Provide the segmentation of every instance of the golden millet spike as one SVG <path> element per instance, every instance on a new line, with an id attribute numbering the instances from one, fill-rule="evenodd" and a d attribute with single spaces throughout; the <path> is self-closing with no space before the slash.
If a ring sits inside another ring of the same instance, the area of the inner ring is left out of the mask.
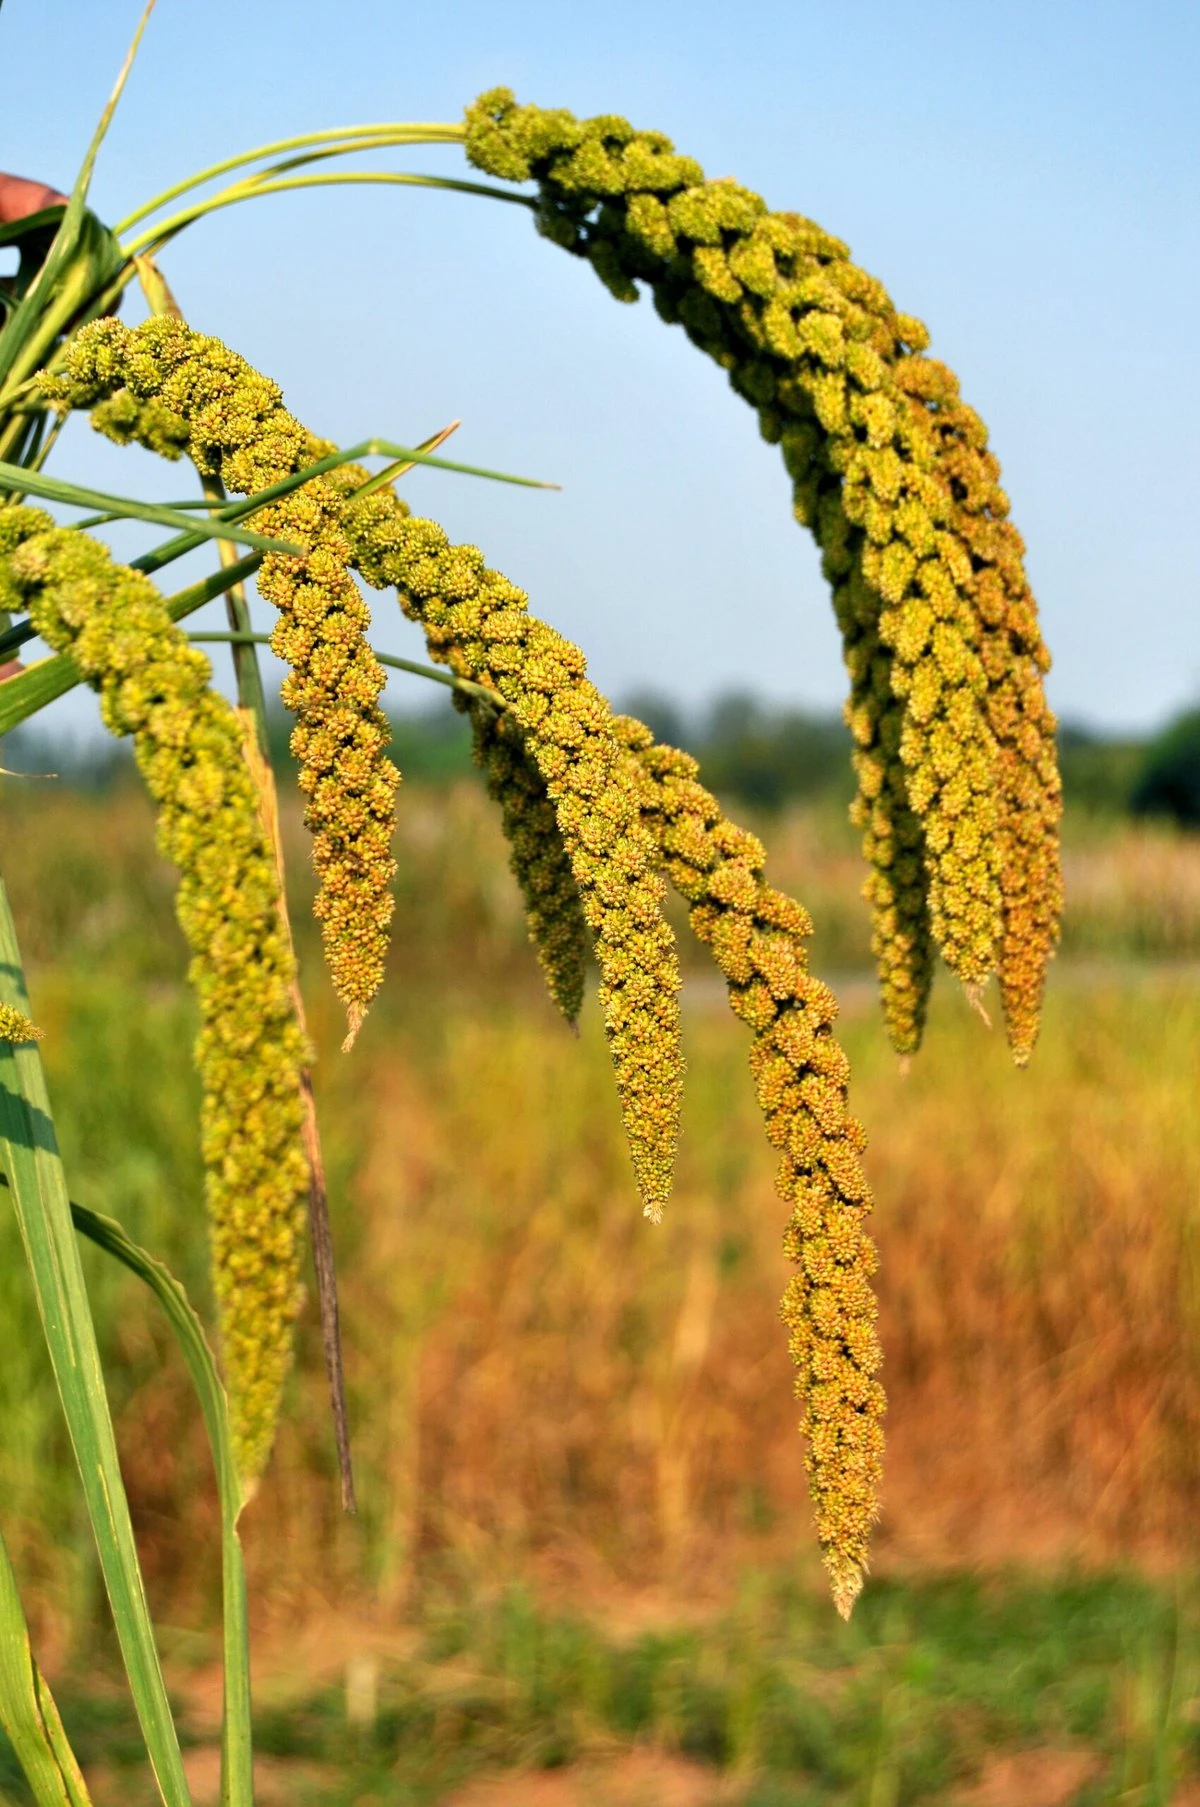
<path id="1" fill-rule="evenodd" d="M 43 1040 L 44 1032 L 33 1024 L 29 1018 L 14 1007 L 0 1002 L 0 1042 L 17 1045 Z"/>
<path id="2" fill-rule="evenodd" d="M 623 716 L 616 728 L 638 769 L 643 820 L 656 839 L 666 876 L 689 905 L 691 926 L 711 951 L 726 981 L 731 1009 L 754 1030 L 751 1064 L 770 1142 L 782 1153 L 777 1189 L 791 1213 L 784 1248 L 797 1269 L 782 1300 L 807 1442 L 807 1463 L 821 1547 L 837 1610 L 847 1618 L 862 1586 L 881 1475 L 885 1395 L 876 1375 L 882 1361 L 871 1281 L 877 1258 L 866 1227 L 872 1201 L 860 1158 L 866 1143 L 862 1127 L 847 1111 L 848 1062 L 831 1031 L 837 1008 L 831 992 L 808 972 L 804 944 L 812 925 L 802 906 L 764 882 L 762 843 L 724 817 L 717 800 L 698 782 L 696 761 L 671 747 L 656 745 L 644 724 Z"/>
<path id="3" fill-rule="evenodd" d="M 614 736 L 612 710 L 587 678 L 583 653 L 529 613 L 527 595 L 487 566 L 476 547 L 452 545 L 437 524 L 412 517 L 391 489 L 382 488 L 369 497 L 345 503 L 343 524 L 357 569 L 373 587 L 395 586 L 405 614 L 422 626 L 432 657 L 499 694 L 551 801 L 599 968 L 599 995 L 634 1172 L 647 1216 L 657 1222 L 671 1187 L 682 1095 L 678 962 L 673 937 L 662 913 L 663 888 L 651 839 L 642 825 L 624 751 Z"/>
<path id="4" fill-rule="evenodd" d="M 1003 923 L 999 975 L 1009 1039 L 1018 1065 L 1026 1062 L 1036 1037 L 1047 966 L 1057 944 L 1062 907 L 1059 831 L 1062 805 L 1055 733 L 1057 724 L 1045 697 L 1043 680 L 1050 661 L 1039 631 L 1036 605 L 1024 567 L 1022 541 L 1010 518 L 998 462 L 988 448 L 982 421 L 960 398 L 957 380 L 943 364 L 914 354 L 898 361 L 897 378 L 915 416 L 934 440 L 938 474 L 949 491 L 954 529 L 971 553 L 981 661 L 986 674 L 988 718 L 999 749 L 999 832 Z"/>
<path id="5" fill-rule="evenodd" d="M 210 664 L 171 621 L 158 592 L 146 577 L 113 561 L 103 545 L 79 533 L 60 529 L 38 509 L 0 508 L 0 569 L 16 588 L 38 632 L 57 652 L 69 652 L 100 698 L 103 722 L 116 736 L 132 735 L 137 762 L 158 810 L 158 846 L 180 871 L 175 911 L 192 954 L 189 975 L 198 995 L 201 1023 L 195 1053 L 203 1088 L 201 1140 L 213 1271 L 237 1465 L 244 1484 L 252 1487 L 268 1458 L 291 1354 L 292 1328 L 299 1305 L 308 1170 L 301 1148 L 301 1075 L 308 1053 L 293 1006 L 294 963 L 281 920 L 277 869 L 259 817 L 256 793 L 242 756 L 242 731 L 234 710 L 209 686 Z"/>
<path id="6" fill-rule="evenodd" d="M 591 941 L 580 895 L 546 786 L 513 720 L 481 703 L 470 705 L 475 758 L 484 770 L 489 795 L 501 805 L 503 829 L 510 848 L 510 865 L 524 898 L 529 933 L 552 1000 L 569 1023 L 575 1025 L 582 1005 L 587 965 L 591 954 Z"/>
<path id="7" fill-rule="evenodd" d="M 832 585 L 852 684 L 848 715 L 859 752 L 860 816 L 875 874 L 870 890 L 890 1027 L 901 1048 L 916 1045 L 930 973 L 930 934 L 965 985 L 978 988 L 999 962 L 1009 974 L 1010 1021 L 1036 1011 L 1036 977 L 1057 911 L 1050 742 L 1037 701 L 1033 654 L 987 641 L 977 595 L 979 522 L 966 523 L 944 444 L 915 413 L 898 373 L 929 342 L 921 324 L 895 311 L 880 283 L 852 265 L 846 247 L 797 214 L 770 214 L 759 197 L 729 181 L 706 182 L 697 163 L 675 154 L 669 140 L 608 117 L 588 121 L 517 104 L 506 90 L 495 90 L 467 109 L 467 146 L 472 161 L 495 176 L 538 182 L 540 231 L 588 261 L 619 298 L 636 300 L 639 280 L 650 285 L 658 310 L 726 369 L 733 387 L 757 408 L 764 437 L 779 443 L 794 484 L 796 516 L 815 532 Z M 1014 688 L 1022 697 L 1024 770 L 1016 774 L 1001 742 Z M 1020 674 L 1009 683 L 990 674 L 1004 650 Z"/>
<path id="8" fill-rule="evenodd" d="M 453 696 L 454 705 L 470 717 L 474 759 L 483 769 L 489 795 L 500 804 L 502 825 L 510 850 L 510 867 L 522 893 L 529 935 L 553 1002 L 571 1026 L 576 1026 L 583 1000 L 586 971 L 592 952 L 591 939 L 578 890 L 547 787 L 512 717 L 483 702 L 470 701 L 460 691 Z M 370 479 L 366 468 L 349 463 L 331 473 L 330 482 L 344 498 Z M 404 508 L 389 485 L 385 500 L 371 511 L 372 516 L 404 514 Z M 312 439 L 307 454 L 314 462 L 333 449 L 329 443 Z"/>
<path id="9" fill-rule="evenodd" d="M 291 668 L 281 696 L 298 719 L 292 737 L 320 885 L 314 906 L 332 979 L 348 1014 L 348 1049 L 382 980 L 392 910 L 394 799 L 400 776 L 385 754 L 391 732 L 377 701 L 386 678 L 366 639 L 370 611 L 350 573 L 337 493 L 317 478 L 259 511 L 255 524 L 261 532 L 306 546 L 302 558 L 268 553 L 257 576 L 258 591 L 279 610 L 271 648 Z M 168 457 L 187 453 L 202 474 L 219 476 L 229 491 L 251 494 L 301 470 L 309 457 L 310 435 L 283 407 L 279 388 L 216 339 L 199 334 L 177 319 L 156 316 L 133 331 L 108 318 L 83 329 L 67 349 L 63 373 L 43 383 L 48 400 L 89 411 L 96 428 L 119 442 L 135 440 Z"/>

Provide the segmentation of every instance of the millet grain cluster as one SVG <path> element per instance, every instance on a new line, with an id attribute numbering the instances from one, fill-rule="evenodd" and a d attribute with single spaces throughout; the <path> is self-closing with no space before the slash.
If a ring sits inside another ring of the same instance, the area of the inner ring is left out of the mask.
<path id="1" fill-rule="evenodd" d="M 365 637 L 370 613 L 348 567 L 349 550 L 340 529 L 340 498 L 320 477 L 262 508 L 254 517 L 255 530 L 306 548 L 302 556 L 268 553 L 257 576 L 258 590 L 279 612 L 271 649 L 291 668 L 281 695 L 297 718 L 290 745 L 299 763 L 319 887 L 315 905 L 333 983 L 347 1011 L 349 1047 L 381 982 L 393 907 L 391 845 L 398 774 L 386 755 L 391 731 L 377 702 L 386 678 Z M 311 462 L 309 433 L 283 407 L 279 388 L 221 343 L 170 317 L 155 317 L 133 331 L 108 318 L 83 329 L 69 347 L 62 375 L 46 380 L 45 394 L 58 405 L 88 409 L 97 429 L 119 442 L 134 440 L 169 458 L 187 454 L 201 473 L 219 477 L 229 491 L 250 495 L 291 476 Z"/>
<path id="2" fill-rule="evenodd" d="M 895 1046 L 908 1053 L 920 1042 L 935 945 L 972 992 L 998 968 L 1014 1050 L 1023 1059 L 1032 1041 L 1045 966 L 1056 940 L 1059 909 L 1057 834 L 1059 803 L 1051 720 L 1040 687 L 1046 662 L 1016 537 L 983 430 L 943 367 L 923 357 L 929 338 L 921 323 L 896 311 L 881 284 L 852 264 L 845 246 L 799 215 L 769 212 L 761 198 L 729 180 L 710 181 L 665 138 L 608 115 L 580 122 L 567 112 L 518 106 L 506 90 L 494 90 L 467 110 L 470 160 L 496 178 L 537 183 L 539 231 L 590 263 L 617 298 L 633 301 L 645 281 L 664 320 L 680 324 L 757 410 L 764 437 L 780 445 L 794 488 L 796 515 L 817 537 L 831 584 L 852 687 L 846 715 L 856 743 L 857 819 L 872 870 L 868 885 L 886 1016 Z"/>
<path id="3" fill-rule="evenodd" d="M 29 507 L 0 508 L 0 605 L 27 610 L 38 633 L 55 651 L 69 653 L 100 698 L 102 719 L 112 734 L 132 737 L 136 760 L 158 812 L 158 845 L 180 874 L 175 910 L 192 956 L 189 973 L 201 1010 L 196 1059 L 202 1083 L 201 1139 L 214 1283 L 237 1466 L 245 1484 L 253 1485 L 269 1455 L 291 1353 L 292 1329 L 302 1294 L 300 1279 L 309 1173 L 301 1148 L 300 1075 L 309 1054 L 293 1006 L 294 963 L 281 920 L 277 869 L 260 820 L 256 794 L 243 755 L 243 729 L 232 707 L 210 687 L 210 664 L 174 624 L 150 579 L 114 561 L 102 545 L 78 532 L 57 528 L 47 514 Z"/>

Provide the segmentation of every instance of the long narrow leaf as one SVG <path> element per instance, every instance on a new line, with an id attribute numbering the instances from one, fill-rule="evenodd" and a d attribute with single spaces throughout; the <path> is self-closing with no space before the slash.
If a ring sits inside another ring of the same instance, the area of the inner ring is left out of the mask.
<path id="1" fill-rule="evenodd" d="M 353 492 L 355 497 L 364 496 L 420 465 L 524 487 L 557 490 L 559 485 L 439 458 L 432 453 L 461 423 L 455 422 L 417 447 L 407 448 L 375 436 L 354 446 L 331 453 L 261 491 L 230 503 L 211 518 L 228 523 L 247 518 L 266 504 L 343 465 L 369 456 L 385 456 L 395 461 Z M 199 547 L 204 541 L 190 522 L 187 530 L 130 562 L 133 567 L 149 575 Z"/>
<path id="2" fill-rule="evenodd" d="M 68 1744 L 55 1703 L 33 1657 L 28 1630 L 7 1548 L 0 1534 L 0 1720 L 39 1807 L 91 1807 L 89 1794 L 73 1752 Z"/>
<path id="3" fill-rule="evenodd" d="M 262 551 L 280 552 L 294 556 L 302 555 L 304 549 L 291 543 L 256 534 L 232 522 L 220 519 L 192 519 L 168 506 L 142 502 L 136 499 L 111 495 L 0 461 L 0 488 L 15 492 L 26 493 L 66 505 L 102 510 L 116 518 L 133 519 L 176 528 L 196 537 L 197 544 L 208 538 L 222 539 L 250 546 Z"/>
<path id="4" fill-rule="evenodd" d="M 70 1208 L 76 1228 L 124 1264 L 153 1290 L 167 1317 L 195 1385 L 212 1452 L 221 1514 L 222 1538 L 224 1667 L 223 1778 L 222 1800 L 229 1807 L 250 1807 L 252 1800 L 251 1713 L 246 1583 L 237 1526 L 244 1499 L 233 1458 L 226 1397 L 204 1329 L 182 1285 L 163 1264 L 131 1240 L 120 1224 L 73 1202 Z"/>
<path id="5" fill-rule="evenodd" d="M 143 35 L 157 0 L 147 0 L 113 88 L 93 134 L 73 188 L 67 211 L 69 217 L 73 208 L 81 211 L 86 200 L 97 156 L 108 130 L 137 55 Z"/>
<path id="6" fill-rule="evenodd" d="M 558 485 L 439 458 L 432 454 L 461 423 L 456 421 L 415 448 L 409 449 L 377 436 L 329 454 L 263 490 L 230 503 L 211 518 L 229 523 L 252 516 L 258 509 L 334 469 L 366 457 L 385 456 L 394 461 L 353 492 L 355 497 L 365 496 L 421 465 L 524 487 L 557 490 Z M 204 542 L 190 524 L 187 530 L 131 561 L 132 567 L 149 575 L 197 548 Z"/>
<path id="7" fill-rule="evenodd" d="M 167 1807 L 192 1807 L 149 1615 L 74 1228 L 41 1062 L 35 1043 L 16 1046 L 0 1043 L 0 1163 L 6 1172 L 66 1421 L 83 1483 L 84 1494 L 134 1702 L 159 1790 Z M 0 999 L 27 1014 L 28 1006 L 18 946 L 4 886 L 0 880 Z"/>

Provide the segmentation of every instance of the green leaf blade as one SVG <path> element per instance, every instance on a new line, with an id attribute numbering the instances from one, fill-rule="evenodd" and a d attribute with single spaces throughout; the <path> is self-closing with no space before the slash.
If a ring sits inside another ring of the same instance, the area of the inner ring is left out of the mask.
<path id="1" fill-rule="evenodd" d="M 237 1525 L 245 1500 L 233 1456 L 226 1395 L 201 1322 L 182 1285 L 163 1264 L 130 1239 L 120 1224 L 72 1201 L 72 1217 L 77 1229 L 136 1274 L 155 1294 L 171 1326 L 196 1390 L 214 1462 L 222 1527 L 223 1618 L 225 1708 L 222 1739 L 223 1801 L 229 1807 L 252 1807 L 252 1744 L 247 1599 L 244 1567 Z"/>
<path id="2" fill-rule="evenodd" d="M 92 1807 L 82 1773 L 67 1741 L 55 1703 L 33 1657 L 28 1630 L 12 1566 L 4 1540 L 0 1534 L 0 1722 L 21 1765 L 38 1807 Z"/>
<path id="3" fill-rule="evenodd" d="M 166 1807 L 192 1807 L 147 1605 L 64 1177 L 37 1044 L 0 1044 L 0 1161 L 7 1175 L 52 1365 L 77 1463 L 130 1687 L 157 1785 Z M 0 880 L 0 998 L 27 1012 L 27 1001 L 17 941 L 4 887 Z"/>
<path id="4" fill-rule="evenodd" d="M 26 467 L 0 462 L 0 488 L 15 493 L 30 494 L 69 506 L 78 506 L 106 512 L 114 519 L 132 519 L 171 527 L 196 538 L 196 543 L 208 538 L 231 541 L 261 551 L 300 556 L 305 549 L 294 544 L 254 533 L 233 521 L 217 518 L 204 519 L 190 516 L 169 506 L 142 502 L 132 498 L 111 495 L 32 471 Z"/>

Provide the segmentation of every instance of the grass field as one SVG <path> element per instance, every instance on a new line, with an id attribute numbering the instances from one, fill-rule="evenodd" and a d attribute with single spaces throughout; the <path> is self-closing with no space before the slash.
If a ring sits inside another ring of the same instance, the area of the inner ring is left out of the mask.
<path id="1" fill-rule="evenodd" d="M 403 793 L 395 948 L 388 987 L 349 1060 L 308 931 L 302 933 L 339 1252 L 361 1514 L 351 1523 L 337 1512 L 314 1311 L 306 1312 L 288 1422 L 247 1531 L 262 1673 L 264 1800 L 355 1802 L 808 1802 L 1184 1802 L 1200 1763 L 1197 1525 L 1200 1520 L 1200 1133 L 1193 1082 L 1200 1035 L 1200 844 L 1157 831 L 1070 824 L 1068 930 L 1037 1055 L 1025 1074 L 944 982 L 924 1050 L 904 1074 L 884 1042 L 864 960 L 867 934 L 852 836 L 833 813 L 797 810 L 765 828 L 776 877 L 814 912 L 814 967 L 836 985 L 876 1196 L 890 1447 L 875 1577 L 845 1632 L 820 1593 L 778 1298 L 786 1278 L 771 1153 L 756 1117 L 743 1032 L 697 954 L 687 953 L 685 1011 L 689 1090 L 678 1187 L 661 1230 L 642 1221 L 632 1192 L 594 1003 L 575 1042 L 542 999 L 490 805 L 467 784 Z M 134 787 L 93 797 L 20 781 L 0 793 L 4 869 L 19 924 L 73 1191 L 86 1203 L 119 1216 L 205 1299 L 205 1261 L 183 957 L 147 807 Z M 105 1800 L 137 1799 L 119 1707 L 80 1675 L 106 1674 L 112 1654 L 14 1230 L 0 1220 L 0 1506 L 45 1660 L 61 1682 Z M 198 1800 L 210 1765 L 216 1519 L 206 1453 L 182 1371 L 150 1306 L 90 1260 L 129 1487 L 168 1657 L 197 1739 Z M 302 833 L 288 818 L 300 919 L 306 910 Z"/>

